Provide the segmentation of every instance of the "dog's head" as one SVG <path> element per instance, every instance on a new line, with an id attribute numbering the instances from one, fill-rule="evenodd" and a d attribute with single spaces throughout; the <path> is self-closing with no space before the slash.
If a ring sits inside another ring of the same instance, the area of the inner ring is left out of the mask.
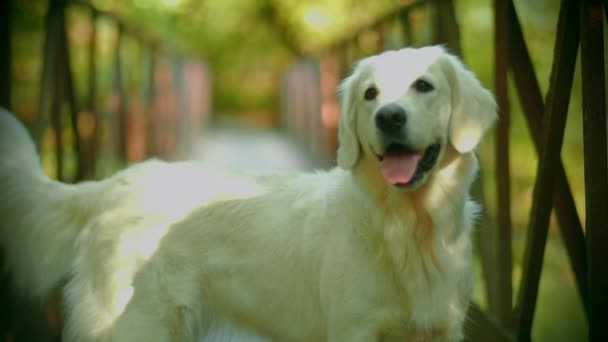
<path id="1" fill-rule="evenodd" d="M 449 144 L 460 154 L 471 152 L 496 119 L 496 104 L 493 96 L 457 58 L 449 54 L 440 45 L 416 49 L 410 48 L 386 52 L 359 61 L 352 74 L 342 82 L 339 90 L 341 94 L 341 108 L 339 130 L 338 166 L 345 169 L 353 169 L 362 158 L 374 160 L 387 183 L 392 185 L 409 188 L 416 188 L 425 182 L 427 175 L 443 156 Z"/>

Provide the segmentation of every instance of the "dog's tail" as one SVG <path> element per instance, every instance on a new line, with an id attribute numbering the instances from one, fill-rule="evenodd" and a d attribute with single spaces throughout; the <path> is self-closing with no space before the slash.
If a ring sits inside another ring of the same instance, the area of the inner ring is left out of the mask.
<path id="1" fill-rule="evenodd" d="M 11 114 L 0 107 L 0 253 L 4 254 L 5 263 L 14 280 L 17 289 L 28 295 L 41 299 L 46 297 L 70 271 L 75 249 L 76 237 L 82 226 L 82 216 L 69 214 L 78 212 L 74 206 L 80 206 L 74 186 L 68 185 L 49 179 L 42 169 L 39 157 L 34 144 L 23 125 Z"/>

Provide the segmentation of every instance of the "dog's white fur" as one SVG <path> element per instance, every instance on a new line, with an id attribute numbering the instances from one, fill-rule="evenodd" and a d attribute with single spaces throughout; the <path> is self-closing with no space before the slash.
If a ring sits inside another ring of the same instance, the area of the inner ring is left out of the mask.
<path id="1" fill-rule="evenodd" d="M 9 268 L 19 288 L 42 300 L 56 287 L 64 284 L 65 340 L 76 341 L 191 341 L 209 332 L 219 322 L 230 322 L 278 341 L 359 341 L 422 340 L 457 341 L 463 338 L 463 326 L 472 288 L 470 232 L 477 207 L 468 194 L 478 166 L 473 150 L 497 116 L 494 98 L 462 64 L 439 46 L 388 52 L 359 61 L 352 75 L 343 82 L 337 169 L 327 172 L 251 180 L 205 169 L 190 163 L 144 162 L 103 181 L 69 185 L 50 180 L 41 170 L 35 148 L 22 126 L 9 114 L 0 112 L 0 236 Z M 373 121 L 375 111 L 387 102 L 400 105 L 408 112 L 407 131 L 410 144 L 422 148 L 436 142 L 442 146 L 437 164 L 416 185 L 404 190 L 385 183 L 375 155 L 383 151 Z M 420 93 L 410 89 L 413 82 L 422 76 L 436 87 L 431 93 Z M 363 101 L 364 89 L 374 83 L 380 94 L 374 101 Z"/>

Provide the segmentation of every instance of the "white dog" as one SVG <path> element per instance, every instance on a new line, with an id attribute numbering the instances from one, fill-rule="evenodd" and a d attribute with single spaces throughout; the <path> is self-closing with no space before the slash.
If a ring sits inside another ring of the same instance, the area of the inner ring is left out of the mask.
<path id="1" fill-rule="evenodd" d="M 438 46 L 387 52 L 361 60 L 341 86 L 342 100 L 339 134 L 338 168 L 328 172 L 252 180 L 203 169 L 189 163 L 145 162 L 103 181 L 68 185 L 50 180 L 42 171 L 31 139 L 12 116 L 0 112 L 0 218 L 0 235 L 9 267 L 19 288 L 41 299 L 57 286 L 64 284 L 64 310 L 67 314 L 64 339 L 70 341 L 192 341 L 225 321 L 277 341 L 400 341 L 409 340 L 460 341 L 463 337 L 463 327 L 472 289 L 470 233 L 477 207 L 468 194 L 479 165 L 473 150 L 496 119 L 496 105 L 493 97 L 459 61 Z"/>

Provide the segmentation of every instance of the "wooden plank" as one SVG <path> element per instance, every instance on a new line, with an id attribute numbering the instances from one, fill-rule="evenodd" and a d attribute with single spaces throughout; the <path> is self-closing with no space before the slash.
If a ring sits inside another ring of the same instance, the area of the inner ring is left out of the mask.
<path id="1" fill-rule="evenodd" d="M 1 2 L 0 3 L 0 75 L 3 75 L 3 80 L 0 84 L 0 106 L 9 109 L 11 108 L 11 88 L 12 84 L 11 69 L 11 38 L 12 40 L 11 31 L 11 0 L 6 0 Z"/>
<path id="2" fill-rule="evenodd" d="M 157 134 L 156 124 L 157 122 L 156 113 L 156 108 L 155 104 L 156 98 L 155 69 L 156 71 L 156 51 L 155 46 L 149 46 L 148 51 L 148 62 L 146 65 L 146 69 L 144 85 L 144 92 L 143 101 L 145 110 L 146 122 L 146 152 L 148 156 L 157 154 L 156 142 Z"/>
<path id="3" fill-rule="evenodd" d="M 3 270 L 0 274 L 0 341 L 7 341 L 12 332 L 11 333 L 12 327 L 13 313 L 12 306 L 13 302 L 12 298 L 14 297 L 11 292 L 11 286 L 10 288 L 11 278 L 9 274 Z M 4 256 L 0 252 L 0 261 L 4 266 Z"/>
<path id="4" fill-rule="evenodd" d="M 173 78 L 175 93 L 175 112 L 173 118 L 174 124 L 175 144 L 173 147 L 171 152 L 174 158 L 179 159 L 187 158 L 189 154 L 188 147 L 189 149 L 191 143 L 188 129 L 190 125 L 188 111 L 188 98 L 189 94 L 187 88 L 185 76 L 186 68 L 183 56 L 176 54 L 172 59 Z"/>
<path id="5" fill-rule="evenodd" d="M 95 6 L 95 2 L 88 0 L 62 0 L 68 5 L 72 5 L 79 6 L 85 9 L 88 9 L 97 13 L 97 15 L 105 17 L 110 18 L 123 28 L 124 32 L 129 34 L 129 35 L 137 37 L 137 39 L 148 45 L 153 45 L 158 44 L 158 39 L 150 34 L 149 30 L 142 29 L 130 24 L 112 11 L 103 9 Z M 56 0 L 50 0 L 53 1 L 58 1 Z"/>
<path id="6" fill-rule="evenodd" d="M 340 75 L 340 79 L 345 79 L 343 78 L 347 77 L 350 72 L 351 66 L 351 61 L 349 60 L 348 51 L 348 44 L 344 43 L 340 44 L 335 50 L 339 57 Z"/>
<path id="7" fill-rule="evenodd" d="M 373 48 L 374 54 L 382 53 L 385 49 L 386 27 L 386 22 L 381 22 L 370 28 L 370 30 L 376 37 Z M 335 49 L 331 47 L 331 49 L 326 50 L 324 56 L 328 56 L 333 54 Z"/>
<path id="8" fill-rule="evenodd" d="M 445 44 L 451 51 L 457 55 L 461 55 L 460 30 L 456 19 L 454 1 L 452 0 L 435 0 L 434 2 L 436 10 L 435 11 L 435 39 L 436 43 Z"/>
<path id="9" fill-rule="evenodd" d="M 45 26 L 45 34 L 43 50 L 43 58 L 38 107 L 38 115 L 34 124 L 33 131 L 33 139 L 39 143 L 42 141 L 42 137 L 47 127 L 50 116 L 54 87 L 53 82 L 57 75 L 56 68 L 56 61 L 58 56 L 57 52 L 59 40 L 59 25 L 56 25 L 57 19 L 57 12 L 55 9 L 56 6 L 50 6 L 47 14 Z M 53 4 L 57 1 L 52 1 L 51 4 Z"/>
<path id="10" fill-rule="evenodd" d="M 139 70 L 130 72 L 130 79 L 127 84 L 129 102 L 128 115 L 128 128 L 129 132 L 128 139 L 128 156 L 130 162 L 139 162 L 145 159 L 146 155 L 146 131 L 145 98 L 146 94 L 145 81 L 147 70 L 145 48 L 141 42 L 135 39 L 131 57 L 135 64 Z"/>
<path id="11" fill-rule="evenodd" d="M 77 101 L 71 64 L 71 58 L 69 48 L 69 44 L 66 25 L 65 10 L 61 11 L 59 49 L 60 57 L 58 62 L 62 64 L 60 69 L 62 73 L 57 76 L 63 78 L 63 84 L 65 88 L 65 93 L 70 111 L 70 125 L 73 137 L 74 151 L 77 160 L 76 173 L 73 180 L 77 181 L 82 180 L 83 176 L 84 162 L 83 152 L 81 146 L 81 136 L 78 127 L 78 116 L 80 112 L 79 105 Z"/>
<path id="12" fill-rule="evenodd" d="M 121 163 L 127 163 L 127 143 L 128 139 L 127 118 L 127 107 L 123 81 L 121 55 L 124 30 L 123 26 L 117 23 L 117 35 L 114 50 L 113 71 L 112 92 L 114 100 L 114 106 L 113 110 L 115 117 L 115 123 L 117 124 L 118 144 L 117 152 Z"/>
<path id="13" fill-rule="evenodd" d="M 46 128 L 46 118 L 50 116 L 52 127 L 54 131 L 54 137 L 56 161 L 56 177 L 59 181 L 64 179 L 63 158 L 64 149 L 63 142 L 61 137 L 63 128 L 62 107 L 64 97 L 63 90 L 64 85 L 62 77 L 64 65 L 61 60 L 61 28 L 64 17 L 63 13 L 64 9 L 63 5 L 60 1 L 54 0 L 50 2 L 47 16 L 45 46 L 44 49 L 44 59 L 40 101 L 40 114 L 35 130 L 38 136 L 35 136 L 39 142 L 42 141 L 42 134 Z"/>
<path id="14" fill-rule="evenodd" d="M 498 278 L 498 318 L 503 326 L 510 327 L 512 322 L 512 260 L 511 215 L 509 157 L 510 107 L 508 97 L 509 35 L 509 22 L 510 0 L 494 0 L 495 22 L 495 89 L 498 106 L 500 110 L 497 131 L 495 153 L 496 157 L 497 201 L 498 235 L 497 253 L 499 263 Z"/>
<path id="15" fill-rule="evenodd" d="M 472 303 L 467 314 L 467 321 L 465 324 L 465 340 L 472 342 L 486 342 L 490 341 L 495 342 L 513 342 L 516 340 L 514 336 L 501 328 L 499 324 L 492 316 L 485 313 L 474 303 Z"/>
<path id="16" fill-rule="evenodd" d="M 605 82 L 603 43 L 604 45 L 603 28 L 604 13 L 600 1 L 582 0 L 580 8 L 580 26 L 583 108 L 583 115 L 586 215 L 587 256 L 590 305 L 589 320 L 589 341 L 608 341 L 608 329 L 606 329 L 608 300 L 608 160 L 606 123 Z"/>
<path id="17" fill-rule="evenodd" d="M 409 19 L 410 11 L 408 10 L 403 10 L 398 13 L 399 22 L 401 26 L 402 33 L 404 40 L 404 45 L 412 45 L 413 41 L 412 30 L 412 24 L 410 18 Z"/>
<path id="18" fill-rule="evenodd" d="M 11 17 L 12 1 L 7 0 L 0 2 L 0 75 L 5 75 L 5 81 L 0 83 L 0 106 L 11 110 L 11 88 L 12 84 L 11 65 Z M 9 286 L 10 278 L 7 272 L 2 269 L 0 272 L 0 339 L 8 339 L 9 329 L 10 331 L 12 313 L 11 306 L 11 290 Z M 0 254 L 0 265 L 4 265 L 4 259 L 1 251 Z"/>
<path id="19" fill-rule="evenodd" d="M 91 179 L 95 177 L 97 153 L 97 147 L 101 143 L 99 134 L 100 132 L 100 124 L 97 103 L 97 75 L 96 71 L 97 61 L 97 41 L 98 37 L 97 30 L 98 15 L 96 10 L 91 10 L 91 16 L 90 21 L 91 29 L 88 55 L 87 100 L 87 113 L 90 119 L 89 126 L 91 131 L 83 136 L 83 179 Z"/>
<path id="20" fill-rule="evenodd" d="M 586 264 L 586 247 L 581 222 L 578 216 L 573 196 L 569 186 L 564 168 L 561 161 L 556 168 L 555 189 L 553 204 L 559 224 L 560 232 L 568 254 L 571 267 L 575 276 L 580 297 L 586 312 L 588 307 Z M 536 78 L 533 66 L 516 13 L 514 11 L 513 23 L 510 38 L 512 42 L 510 52 L 512 61 L 518 61 L 511 64 L 515 83 L 536 151 L 540 155 L 542 128 L 542 119 L 544 110 L 543 98 L 538 81 Z"/>
<path id="21" fill-rule="evenodd" d="M 63 82 L 59 77 L 55 77 L 53 84 L 55 90 L 53 91 L 51 107 L 51 123 L 54 134 L 55 153 L 56 161 L 56 178 L 61 181 L 65 179 L 64 169 L 63 165 L 64 155 L 64 146 L 62 137 L 63 127 L 62 109 L 63 91 Z"/>
<path id="22" fill-rule="evenodd" d="M 518 337 L 520 341 L 531 341 L 531 333 L 536 304 L 545 248 L 547 240 L 554 188 L 555 171 L 560 161 L 560 154 L 562 146 L 578 48 L 578 31 L 571 28 L 577 26 L 576 3 L 572 0 L 563 0 L 560 11 L 555 44 L 550 86 L 543 122 L 543 127 L 541 141 L 542 150 L 539 162 L 535 184 L 528 233 L 524 255 L 524 267 L 518 299 Z"/>

